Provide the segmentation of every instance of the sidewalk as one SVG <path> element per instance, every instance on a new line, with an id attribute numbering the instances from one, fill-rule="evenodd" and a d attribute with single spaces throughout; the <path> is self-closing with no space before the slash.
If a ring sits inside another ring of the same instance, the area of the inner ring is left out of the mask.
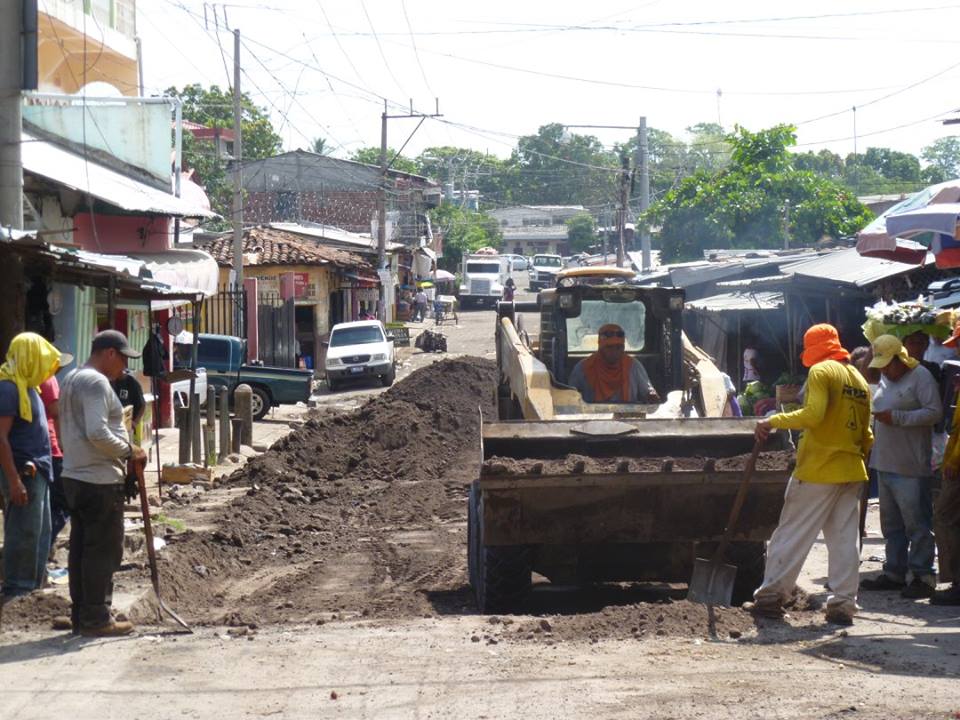
<path id="1" fill-rule="evenodd" d="M 253 423 L 253 439 L 252 446 L 242 446 L 240 456 L 228 454 L 228 459 L 221 464 L 209 466 L 214 480 L 229 474 L 246 462 L 248 458 L 265 451 L 276 442 L 292 432 L 294 428 L 302 422 L 309 409 L 306 405 L 282 405 L 273 409 L 262 421 Z M 160 428 L 159 433 L 160 461 L 162 465 L 179 464 L 179 428 Z M 158 476 L 157 451 L 155 446 L 151 446 L 145 477 L 149 495 L 153 496 L 157 495 Z"/>

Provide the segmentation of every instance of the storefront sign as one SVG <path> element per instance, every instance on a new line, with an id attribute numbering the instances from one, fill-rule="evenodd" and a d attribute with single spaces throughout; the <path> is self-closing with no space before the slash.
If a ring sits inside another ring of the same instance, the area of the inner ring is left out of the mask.
<path id="1" fill-rule="evenodd" d="M 295 298 L 300 299 L 317 299 L 317 289 L 316 285 L 312 280 L 309 272 L 297 272 L 292 274 L 294 275 L 294 290 Z"/>

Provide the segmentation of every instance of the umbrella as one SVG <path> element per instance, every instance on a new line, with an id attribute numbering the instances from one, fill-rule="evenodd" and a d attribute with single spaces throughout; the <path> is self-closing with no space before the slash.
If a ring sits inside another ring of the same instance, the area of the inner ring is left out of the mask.
<path id="1" fill-rule="evenodd" d="M 960 267 L 960 243 L 955 239 L 957 223 L 960 216 L 960 178 L 928 187 L 891 207 L 857 234 L 857 250 L 861 255 L 918 264 L 924 261 L 926 246 L 935 254 L 937 267 Z M 927 244 L 909 239 L 932 234 L 930 237 L 921 237 Z"/>
<path id="2" fill-rule="evenodd" d="M 451 281 L 455 279 L 454 274 L 442 269 L 437 269 L 435 273 L 436 280 L 440 282 L 447 281 Z"/>

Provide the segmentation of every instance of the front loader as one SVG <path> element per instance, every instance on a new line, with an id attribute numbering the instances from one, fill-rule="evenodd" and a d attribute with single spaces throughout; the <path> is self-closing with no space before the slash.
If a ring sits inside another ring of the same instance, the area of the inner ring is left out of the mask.
<path id="1" fill-rule="evenodd" d="M 723 378 L 708 356 L 688 342 L 682 331 L 683 290 L 638 286 L 629 271 L 609 268 L 582 268 L 561 273 L 556 288 L 542 291 L 535 303 L 499 303 L 496 328 L 498 375 L 496 420 L 483 419 L 481 433 L 481 473 L 469 490 L 469 576 L 481 613 L 502 613 L 519 609 L 531 589 L 533 572 L 559 585 L 619 581 L 688 582 L 696 557 L 707 557 L 719 541 L 742 473 L 729 458 L 749 453 L 754 443 L 754 420 L 721 416 L 727 398 Z M 626 352 L 642 362 L 663 403 L 587 403 L 567 381 L 574 366 L 597 348 L 599 326 L 613 322 L 624 328 Z M 761 582 L 766 542 L 777 522 L 790 467 L 756 471 L 727 558 L 739 568 L 733 599 L 741 602 Z M 784 450 L 785 434 L 775 433 L 764 450 Z M 520 321 L 534 317 L 539 327 L 533 340 Z"/>

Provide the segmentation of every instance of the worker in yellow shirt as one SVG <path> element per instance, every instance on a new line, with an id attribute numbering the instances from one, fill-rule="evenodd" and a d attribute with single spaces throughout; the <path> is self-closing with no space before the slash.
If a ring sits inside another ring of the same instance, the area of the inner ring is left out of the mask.
<path id="1" fill-rule="evenodd" d="M 819 533 L 823 532 L 829 555 L 828 578 L 831 591 L 826 603 L 826 621 L 849 626 L 856 611 L 859 576 L 859 498 L 868 474 L 864 460 L 872 445 L 869 390 L 866 381 L 849 361 L 849 353 L 842 347 L 836 328 L 828 324 L 817 324 L 808 329 L 804 336 L 803 365 L 809 368 L 803 408 L 793 412 L 777 414 L 757 422 L 756 433 L 758 440 L 765 441 L 772 428 L 802 430 L 795 469 L 789 481 L 778 526 L 769 540 L 764 580 L 745 609 L 763 617 L 783 617 L 783 602 L 791 596 L 802 567 Z"/>

